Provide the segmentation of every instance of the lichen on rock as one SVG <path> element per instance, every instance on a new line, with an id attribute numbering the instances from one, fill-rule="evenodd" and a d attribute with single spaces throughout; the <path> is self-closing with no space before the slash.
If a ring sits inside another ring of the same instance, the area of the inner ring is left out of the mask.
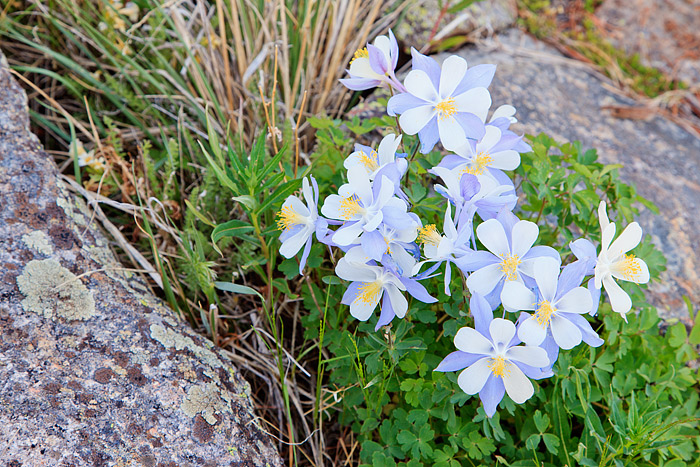
<path id="1" fill-rule="evenodd" d="M 182 411 L 188 416 L 193 417 L 201 413 L 202 417 L 211 425 L 215 425 L 217 421 L 215 414 L 224 412 L 231 413 L 230 403 L 230 399 L 220 391 L 216 384 L 211 383 L 196 385 L 191 387 L 181 405 Z"/>
<path id="2" fill-rule="evenodd" d="M 22 236 L 22 241 L 30 248 L 40 253 L 45 255 L 49 255 L 53 253 L 53 248 L 50 242 L 50 238 L 43 231 L 37 230 Z"/>
<path id="3" fill-rule="evenodd" d="M 192 339 L 169 329 L 157 324 L 150 325 L 151 337 L 159 342 L 167 348 L 175 348 L 175 350 L 182 350 L 187 349 L 193 352 L 201 361 L 205 362 L 213 368 L 224 367 L 220 359 L 211 351 L 194 343 Z"/>
<path id="4" fill-rule="evenodd" d="M 33 312 L 54 320 L 60 318 L 71 320 L 86 320 L 95 315 L 95 302 L 92 294 L 78 277 L 65 268 L 55 259 L 29 261 L 23 272 L 17 279 L 18 288 L 26 297 L 21 303 L 24 310 Z"/>

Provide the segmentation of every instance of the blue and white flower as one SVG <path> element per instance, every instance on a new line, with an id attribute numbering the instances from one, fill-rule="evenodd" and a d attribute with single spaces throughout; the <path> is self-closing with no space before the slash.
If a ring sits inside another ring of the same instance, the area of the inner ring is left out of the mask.
<path id="1" fill-rule="evenodd" d="M 364 90 L 379 86 L 391 86 L 402 92 L 406 91 L 395 75 L 399 52 L 398 43 L 390 29 L 387 36 L 379 36 L 375 39 L 373 44 L 368 44 L 365 48 L 361 48 L 356 51 L 353 58 L 350 62 L 348 73 L 351 77 L 339 80 L 348 88 L 354 90 Z"/>
<path id="2" fill-rule="evenodd" d="M 421 153 L 429 153 L 439 139 L 447 150 L 453 150 L 463 145 L 466 138 L 481 139 L 485 132 L 484 124 L 491 102 L 491 96 L 487 89 L 493 77 L 495 65 L 481 65 L 468 69 L 466 60 L 458 56 L 450 56 L 444 62 L 441 69 L 434 59 L 427 57 L 412 49 L 413 68 L 404 81 L 406 92 L 394 96 L 389 100 L 387 109 L 390 116 L 400 114 L 399 122 L 404 132 L 410 135 L 418 134 L 421 142 Z"/>
<path id="3" fill-rule="evenodd" d="M 603 342 L 593 330 L 587 320 L 579 315 L 589 313 L 592 307 L 592 297 L 587 289 L 579 286 L 581 277 L 575 270 L 577 265 L 568 265 L 567 275 L 562 273 L 562 280 L 560 280 L 560 268 L 558 260 L 548 257 L 536 259 L 534 266 L 534 276 L 538 291 L 537 295 L 521 283 L 513 281 L 505 284 L 501 296 L 502 303 L 505 309 L 512 312 L 523 310 L 536 312 L 520 323 L 518 330 L 518 337 L 528 345 L 540 345 L 545 339 L 550 331 L 556 344 L 563 349 L 571 349 L 585 340 L 592 346 L 599 346 Z"/>
<path id="4" fill-rule="evenodd" d="M 601 201 L 598 211 L 601 230 L 602 234 L 601 249 L 595 268 L 595 286 L 599 289 L 603 286 L 610 300 L 613 311 L 618 312 L 626 321 L 626 313 L 630 311 L 632 304 L 630 297 L 617 283 L 614 279 L 633 282 L 639 284 L 647 283 L 650 277 L 647 265 L 642 259 L 626 253 L 637 246 L 640 242 L 642 237 L 642 230 L 637 222 L 630 223 L 614 241 L 616 230 L 616 225 L 610 222 L 607 215 L 605 202 Z"/>
<path id="5" fill-rule="evenodd" d="M 519 346 L 520 341 L 516 336 L 516 328 L 513 322 L 500 318 L 493 318 L 492 311 L 485 299 L 475 293 L 470 301 L 470 309 L 474 317 L 475 328 L 463 327 L 455 334 L 454 343 L 458 350 L 447 356 L 435 370 L 444 372 L 462 370 L 458 378 L 458 384 L 465 393 L 473 395 L 478 393 L 488 417 L 492 417 L 506 392 L 515 403 L 522 404 L 534 394 L 534 388 L 529 378 L 539 379 L 551 376 L 550 362 L 544 349 L 532 346 Z"/>
<path id="6" fill-rule="evenodd" d="M 277 225 L 282 232 L 279 237 L 281 242 L 280 253 L 284 258 L 291 258 L 297 254 L 300 249 L 304 247 L 299 270 L 301 274 L 309 254 L 312 243 L 312 235 L 316 231 L 317 239 L 321 240 L 325 235 L 328 225 L 326 221 L 318 216 L 318 200 L 319 192 L 317 183 L 312 176 L 310 185 L 309 180 L 306 176 L 303 180 L 302 191 L 306 205 L 297 197 L 292 195 L 285 200 L 278 215 Z"/>
<path id="7" fill-rule="evenodd" d="M 382 139 L 376 151 L 367 145 L 355 144 L 355 150 L 344 162 L 344 167 L 347 169 L 357 166 L 364 168 L 370 181 L 374 180 L 376 175 L 380 172 L 381 169 L 397 160 L 397 156 L 396 152 L 401 142 L 401 136 L 397 136 L 393 134 L 389 134 Z"/>

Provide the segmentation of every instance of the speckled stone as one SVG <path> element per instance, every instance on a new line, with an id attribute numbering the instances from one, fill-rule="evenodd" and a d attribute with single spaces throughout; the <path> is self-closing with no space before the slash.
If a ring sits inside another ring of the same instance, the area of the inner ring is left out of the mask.
<path id="1" fill-rule="evenodd" d="M 5 59 L 0 55 L 0 465 L 17 466 L 277 466 L 283 465 L 268 435 L 259 427 L 249 395 L 249 387 L 229 361 L 208 341 L 194 332 L 145 287 L 137 277 L 120 269 L 102 234 L 82 202 L 69 194 L 58 178 L 57 167 L 30 132 L 25 93 L 10 76 Z"/>
<path id="2" fill-rule="evenodd" d="M 648 121 L 617 119 L 602 108 L 608 105 L 634 106 L 634 101 L 621 97 L 579 63 L 565 59 L 554 49 L 532 39 L 520 31 L 512 30 L 477 48 L 465 48 L 459 52 L 471 66 L 483 63 L 497 64 L 496 76 L 490 88 L 494 108 L 505 103 L 517 107 L 519 123 L 513 126 L 518 133 L 537 134 L 544 131 L 560 141 L 580 140 L 584 148 L 597 148 L 601 162 L 625 164 L 620 171 L 622 181 L 636 186 L 638 193 L 656 203 L 662 213 L 658 216 L 645 209 L 637 220 L 668 259 L 668 270 L 662 274 L 661 281 L 650 286 L 649 299 L 664 317 L 688 317 L 687 308 L 681 297 L 687 294 L 697 309 L 700 305 L 700 218 L 697 214 L 700 207 L 700 140 L 668 120 L 657 116 Z"/>
<path id="3" fill-rule="evenodd" d="M 464 9 L 455 13 L 446 13 L 440 22 L 438 32 L 449 30 L 447 36 L 464 35 L 479 32 L 480 34 L 487 35 L 507 28 L 513 25 L 517 18 L 517 11 L 516 0 L 489 0 L 475 3 Z M 436 23 L 440 18 L 441 9 L 439 3 L 446 4 L 437 0 L 411 0 L 411 4 L 406 8 L 406 12 L 404 17 L 394 30 L 396 37 L 404 43 L 407 48 L 413 47 L 420 49 L 426 45 Z"/>
<path id="4" fill-rule="evenodd" d="M 684 81 L 688 84 L 700 84 L 700 3 L 696 0 L 605 0 L 594 14 L 601 19 L 612 43 L 630 54 L 639 54 L 643 63 L 658 68 L 670 76 Z"/>

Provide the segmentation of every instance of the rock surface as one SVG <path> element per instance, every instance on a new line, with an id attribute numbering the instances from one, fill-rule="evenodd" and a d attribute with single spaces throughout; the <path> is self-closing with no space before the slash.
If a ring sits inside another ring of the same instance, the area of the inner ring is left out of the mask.
<path id="1" fill-rule="evenodd" d="M 681 297 L 687 294 L 696 308 L 700 307 L 700 218 L 697 214 L 700 204 L 700 140 L 668 120 L 657 116 L 648 121 L 617 119 L 602 108 L 608 105 L 635 106 L 634 101 L 619 96 L 578 62 L 566 59 L 554 49 L 532 39 L 520 31 L 512 30 L 479 47 L 462 49 L 458 54 L 466 58 L 470 66 L 482 63 L 495 63 L 498 67 L 491 89 L 494 106 L 511 103 L 518 111 L 519 123 L 513 127 L 519 133 L 537 134 L 544 131 L 558 140 L 580 140 L 585 148 L 597 148 L 601 162 L 625 164 L 620 171 L 623 182 L 637 186 L 638 193 L 656 203 L 662 213 L 657 216 L 645 209 L 638 220 L 645 232 L 651 234 L 654 242 L 668 258 L 668 270 L 663 274 L 660 282 L 651 286 L 650 300 L 664 317 L 688 317 L 687 308 Z"/>
<path id="2" fill-rule="evenodd" d="M 605 0 L 596 11 L 596 16 L 607 24 L 605 29 L 609 32 L 609 38 L 613 44 L 631 54 L 639 54 L 643 63 L 658 68 L 674 78 L 679 78 L 689 84 L 700 84 L 700 3 L 696 0 Z"/>
<path id="3" fill-rule="evenodd" d="M 12 79 L 0 52 L 0 291 L 0 458 L 3 466 L 272 466 L 283 465 L 267 434 L 260 429 L 249 396 L 249 386 L 214 346 L 191 330 L 145 288 L 141 281 L 119 266 L 84 204 L 67 193 L 50 158 L 30 132 L 24 92 Z"/>
<path id="4" fill-rule="evenodd" d="M 407 45 L 420 49 L 427 44 L 434 26 L 439 20 L 439 28 L 437 32 L 446 36 L 465 35 L 479 31 L 486 34 L 490 34 L 507 28 L 513 25 L 517 18 L 517 11 L 516 0 L 491 0 L 474 3 L 467 8 L 455 13 L 446 13 L 440 20 L 441 10 L 441 2 L 444 6 L 445 1 L 431 0 L 412 0 L 412 4 L 407 8 L 405 16 L 394 31 L 397 38 Z M 458 4 L 454 0 L 451 4 Z"/>

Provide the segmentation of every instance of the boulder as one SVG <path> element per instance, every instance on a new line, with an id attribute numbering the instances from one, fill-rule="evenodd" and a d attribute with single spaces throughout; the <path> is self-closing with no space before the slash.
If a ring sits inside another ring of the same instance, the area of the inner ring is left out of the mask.
<path id="1" fill-rule="evenodd" d="M 234 367 L 211 343 L 194 332 L 146 288 L 143 282 L 116 261 L 105 238 L 84 203 L 70 194 L 60 180 L 56 166 L 29 129 L 26 95 L 11 77 L 4 57 L 0 56 L 0 295 L 0 460 L 7 466 L 279 466 L 283 463 L 254 412 L 249 387 Z"/>
<path id="2" fill-rule="evenodd" d="M 564 57 L 554 49 L 517 30 L 512 30 L 476 47 L 465 48 L 456 53 L 466 58 L 470 66 L 485 63 L 497 64 L 496 76 L 490 88 L 494 107 L 509 103 L 516 107 L 519 123 L 514 126 L 515 132 L 532 134 L 547 133 L 560 141 L 580 140 L 585 148 L 597 148 L 600 161 L 607 164 L 620 163 L 625 165 L 620 171 L 622 181 L 635 186 L 638 193 L 656 204 L 660 210 L 658 217 L 645 208 L 637 218 L 645 233 L 651 234 L 653 241 L 668 259 L 667 271 L 662 274 L 661 280 L 651 285 L 649 299 L 664 317 L 688 317 L 688 312 L 682 297 L 686 294 L 697 309 L 700 305 L 700 224 L 698 213 L 700 206 L 700 139 L 661 116 L 652 116 L 644 121 L 615 118 L 606 108 L 633 107 L 637 105 L 633 100 L 620 95 L 605 79 L 591 71 L 586 65 Z M 447 55 L 437 56 L 439 62 Z"/>
<path id="3" fill-rule="evenodd" d="M 690 85 L 700 83 L 700 5 L 697 1 L 687 0 L 605 0 L 594 14 L 603 22 L 608 33 L 608 39 L 616 46 L 624 50 L 629 54 L 638 54 L 644 64 L 660 69 L 669 76 L 683 81 Z"/>

